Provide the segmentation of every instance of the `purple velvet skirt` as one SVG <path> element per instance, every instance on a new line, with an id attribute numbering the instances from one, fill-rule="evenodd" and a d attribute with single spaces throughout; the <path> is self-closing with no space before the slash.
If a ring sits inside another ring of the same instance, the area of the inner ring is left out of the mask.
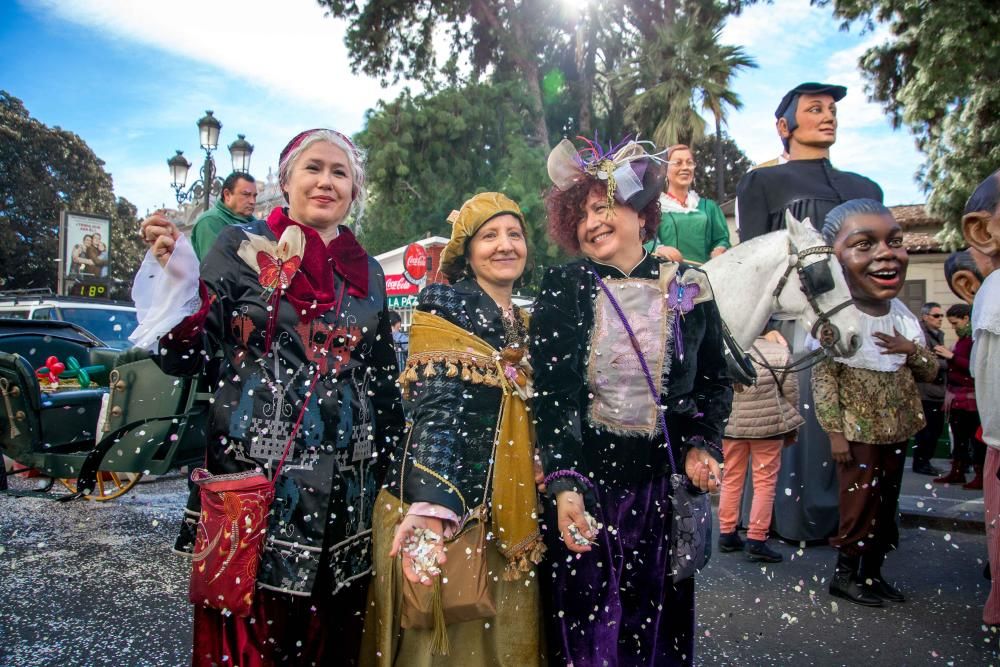
<path id="1" fill-rule="evenodd" d="M 661 667 L 693 665 L 694 634 L 694 581 L 692 577 L 676 585 L 671 582 L 669 547 L 671 518 L 669 476 L 622 488 L 594 488 L 597 505 L 594 517 L 605 526 L 597 537 L 597 544 L 588 554 L 572 554 L 559 537 L 553 504 L 548 507 L 543 525 L 548 552 L 541 567 L 551 664 L 578 667 Z"/>

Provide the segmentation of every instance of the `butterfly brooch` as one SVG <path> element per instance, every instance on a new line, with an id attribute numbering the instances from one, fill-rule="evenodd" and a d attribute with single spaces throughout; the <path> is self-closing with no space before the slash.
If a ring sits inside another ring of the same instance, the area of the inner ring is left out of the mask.
<path id="1" fill-rule="evenodd" d="M 293 224 L 285 229 L 277 243 L 265 237 L 246 232 L 247 239 L 241 242 L 238 253 L 241 259 L 257 272 L 259 284 L 264 288 L 263 297 L 266 299 L 277 290 L 284 290 L 288 288 L 301 265 L 305 243 L 305 238 L 300 228 Z"/>
<path id="2" fill-rule="evenodd" d="M 710 284 L 703 273 L 695 271 L 688 271 L 682 276 L 673 278 L 668 285 L 666 300 L 668 309 L 673 312 L 674 352 L 680 361 L 684 359 L 683 333 L 681 323 L 683 316 L 692 311 L 697 304 L 714 298 Z"/>
<path id="3" fill-rule="evenodd" d="M 687 283 L 682 283 L 675 279 L 670 284 L 668 290 L 667 303 L 669 308 L 682 316 L 693 310 L 697 297 L 701 294 L 701 289 L 698 284 L 693 282 Z"/>

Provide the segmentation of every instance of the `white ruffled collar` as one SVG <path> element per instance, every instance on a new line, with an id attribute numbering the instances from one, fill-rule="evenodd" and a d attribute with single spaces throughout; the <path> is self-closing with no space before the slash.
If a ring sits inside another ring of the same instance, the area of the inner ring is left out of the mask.
<path id="1" fill-rule="evenodd" d="M 849 367 L 886 372 L 894 372 L 907 363 L 905 354 L 882 354 L 883 349 L 876 344 L 877 339 L 872 335 L 877 332 L 893 335 L 894 330 L 915 343 L 920 344 L 924 342 L 920 322 L 899 299 L 891 299 L 889 313 L 883 316 L 873 316 L 860 312 L 858 333 L 861 339 L 861 348 L 852 357 L 836 357 L 835 360 Z"/>
<path id="2" fill-rule="evenodd" d="M 681 204 L 672 197 L 668 196 L 665 192 L 660 194 L 661 212 L 689 213 L 697 210 L 698 204 L 700 200 L 700 196 L 693 190 L 689 190 L 687 196 L 685 205 Z"/>

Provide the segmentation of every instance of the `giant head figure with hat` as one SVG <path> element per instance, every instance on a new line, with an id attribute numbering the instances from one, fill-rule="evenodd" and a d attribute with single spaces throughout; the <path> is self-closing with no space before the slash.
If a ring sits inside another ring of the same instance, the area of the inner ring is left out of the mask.
<path id="1" fill-rule="evenodd" d="M 784 95 L 775 112 L 777 131 L 791 160 L 829 157 L 829 149 L 836 141 L 837 122 L 836 103 L 846 96 L 847 91 L 844 86 L 822 83 L 807 82 L 794 87 Z"/>

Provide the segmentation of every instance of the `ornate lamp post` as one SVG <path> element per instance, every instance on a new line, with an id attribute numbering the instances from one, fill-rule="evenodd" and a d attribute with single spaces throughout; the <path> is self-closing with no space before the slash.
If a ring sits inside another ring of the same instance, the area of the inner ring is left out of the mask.
<path id="1" fill-rule="evenodd" d="M 205 161 L 200 170 L 200 178 L 185 190 L 188 171 L 192 165 L 183 155 L 182 150 L 177 150 L 175 155 L 167 161 L 171 174 L 171 187 L 174 188 L 178 206 L 186 201 L 195 202 L 201 201 L 205 210 L 209 209 L 211 196 L 219 197 L 223 181 L 218 177 L 212 153 L 217 149 L 220 131 L 222 126 L 221 122 L 215 118 L 212 110 L 207 110 L 205 116 L 198 121 L 200 145 L 205 152 Z M 249 172 L 250 160 L 254 147 L 245 139 L 245 135 L 239 134 L 237 139 L 229 147 L 234 171 Z"/>

